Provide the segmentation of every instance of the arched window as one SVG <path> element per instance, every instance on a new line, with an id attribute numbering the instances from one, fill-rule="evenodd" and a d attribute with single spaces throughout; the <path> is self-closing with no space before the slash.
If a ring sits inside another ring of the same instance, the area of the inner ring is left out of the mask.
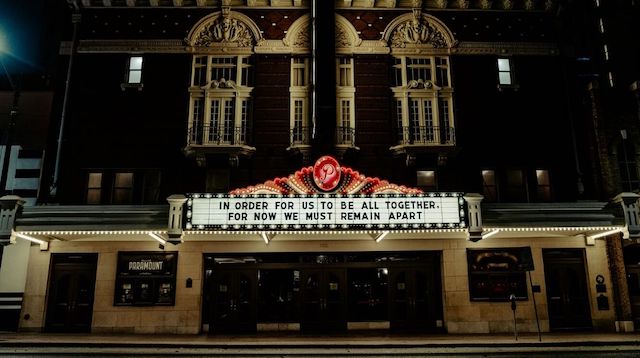
<path id="1" fill-rule="evenodd" d="M 187 146 L 187 153 L 195 153 L 197 158 L 203 158 L 205 153 L 227 153 L 231 159 L 237 159 L 239 154 L 248 154 L 256 150 L 250 144 L 250 134 L 252 111 L 253 74 L 252 57 L 255 45 L 262 40 L 260 32 L 254 22 L 242 13 L 227 11 L 213 13 L 200 20 L 189 33 L 187 40 L 193 53 L 191 82 L 189 88 L 189 108 Z"/>
<path id="2" fill-rule="evenodd" d="M 413 151 L 426 146 L 455 146 L 455 135 L 453 97 L 453 87 L 451 73 L 450 50 L 456 43 L 450 30 L 438 19 L 430 15 L 423 14 L 419 11 L 399 16 L 390 22 L 384 32 L 383 39 L 388 43 L 393 62 L 391 90 L 393 98 L 396 129 L 396 145 L 390 149 L 397 153 L 405 153 L 410 156 Z"/>

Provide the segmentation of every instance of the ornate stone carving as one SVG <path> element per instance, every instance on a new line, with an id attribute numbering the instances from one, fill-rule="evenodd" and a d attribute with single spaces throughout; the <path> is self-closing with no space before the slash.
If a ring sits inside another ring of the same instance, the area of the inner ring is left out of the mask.
<path id="1" fill-rule="evenodd" d="M 513 9 L 514 3 L 512 0 L 503 0 L 502 2 L 502 6 L 505 10 L 509 10 Z"/>
<path id="2" fill-rule="evenodd" d="M 254 41 L 254 37 L 248 27 L 243 23 L 235 19 L 228 16 L 220 16 L 209 26 L 200 32 L 194 43 L 195 46 L 202 46 L 207 47 L 214 43 L 226 43 L 224 44 L 234 43 L 241 47 L 249 47 L 253 45 Z"/>
<path id="3" fill-rule="evenodd" d="M 524 8 L 527 10 L 535 10 L 537 1 L 535 0 L 525 0 L 524 4 Z"/>
<path id="4" fill-rule="evenodd" d="M 301 31 L 295 39 L 292 45 L 294 47 L 311 48 L 310 29 L 308 28 L 307 27 L 306 31 Z"/>
<path id="5" fill-rule="evenodd" d="M 202 89 L 235 89 L 236 85 L 234 81 L 232 80 L 228 80 L 224 78 L 221 78 L 217 80 L 215 79 L 211 81 L 204 86 L 200 87 Z"/>
<path id="6" fill-rule="evenodd" d="M 442 88 L 436 85 L 431 81 L 429 80 L 420 79 L 416 80 L 412 80 L 408 82 L 407 87 L 407 88 L 412 89 L 428 89 L 441 90 Z"/>
<path id="7" fill-rule="evenodd" d="M 352 46 L 344 29 L 339 26 L 335 26 L 335 45 L 337 48 L 344 47 L 348 47 Z"/>
<path id="8" fill-rule="evenodd" d="M 446 0 L 436 0 L 436 6 L 440 8 L 447 8 L 447 5 L 448 1 Z"/>
<path id="9" fill-rule="evenodd" d="M 392 34 L 390 43 L 392 47 L 405 47 L 409 44 L 430 44 L 435 48 L 444 48 L 448 47 L 448 44 L 443 33 L 431 24 L 423 17 L 414 16 L 412 19 L 400 24 Z"/>
<path id="10" fill-rule="evenodd" d="M 491 0 L 481 0 L 480 3 L 480 4 L 481 9 L 488 10 L 486 9 L 491 9 L 493 5 L 493 1 Z"/>
<path id="11" fill-rule="evenodd" d="M 458 7 L 462 9 L 466 9 L 469 8 L 470 2 L 469 0 L 458 0 Z"/>
<path id="12" fill-rule="evenodd" d="M 546 11 L 550 11 L 554 10 L 556 5 L 556 1 L 552 0 L 546 0 L 545 3 L 545 9 Z"/>

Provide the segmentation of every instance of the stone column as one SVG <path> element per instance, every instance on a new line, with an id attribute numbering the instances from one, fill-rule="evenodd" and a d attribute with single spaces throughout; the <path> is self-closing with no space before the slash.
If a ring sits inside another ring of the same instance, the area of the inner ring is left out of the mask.
<path id="1" fill-rule="evenodd" d="M 634 332 L 634 323 L 632 314 L 630 298 L 626 276 L 626 271 L 622 247 L 622 234 L 611 235 L 605 238 L 607 254 L 612 284 L 612 289 L 615 308 L 616 318 L 615 324 L 617 332 Z"/>

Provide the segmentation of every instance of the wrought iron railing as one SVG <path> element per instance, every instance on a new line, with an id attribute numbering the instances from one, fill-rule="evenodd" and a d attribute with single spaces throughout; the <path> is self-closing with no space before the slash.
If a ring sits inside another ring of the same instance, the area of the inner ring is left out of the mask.
<path id="1" fill-rule="evenodd" d="M 402 127 L 398 132 L 398 144 L 413 144 L 436 145 L 455 145 L 455 128 L 451 127 L 425 126 L 413 127 L 415 126 L 408 126 L 406 127 Z"/>
<path id="2" fill-rule="evenodd" d="M 248 140 L 248 131 L 247 127 L 227 127 L 203 125 L 197 122 L 196 121 L 189 129 L 188 141 L 190 145 L 240 145 L 247 144 Z"/>
<path id="3" fill-rule="evenodd" d="M 295 126 L 290 131 L 290 143 L 293 147 L 293 145 L 306 145 L 310 144 L 311 136 L 311 127 Z"/>
<path id="4" fill-rule="evenodd" d="M 355 129 L 351 127 L 337 127 L 336 130 L 336 144 L 341 145 L 346 145 L 354 147 L 355 145 Z"/>

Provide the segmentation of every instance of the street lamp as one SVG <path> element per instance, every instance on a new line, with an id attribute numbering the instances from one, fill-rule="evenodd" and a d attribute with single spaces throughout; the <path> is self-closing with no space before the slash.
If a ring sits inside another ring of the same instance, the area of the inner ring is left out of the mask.
<path id="1" fill-rule="evenodd" d="M 4 194 L 6 191 L 8 170 L 10 161 L 12 142 L 12 136 L 15 126 L 18 113 L 18 103 L 20 95 L 20 88 L 15 85 L 10 74 L 5 65 L 3 59 L 4 56 L 9 53 L 7 41 L 5 35 L 0 31 L 0 64 L 9 82 L 11 89 L 13 92 L 13 101 L 9 113 L 9 119 L 6 132 L 5 139 L 3 142 L 4 146 L 4 153 L 2 163 L 2 170 L 0 174 L 0 193 Z"/>

